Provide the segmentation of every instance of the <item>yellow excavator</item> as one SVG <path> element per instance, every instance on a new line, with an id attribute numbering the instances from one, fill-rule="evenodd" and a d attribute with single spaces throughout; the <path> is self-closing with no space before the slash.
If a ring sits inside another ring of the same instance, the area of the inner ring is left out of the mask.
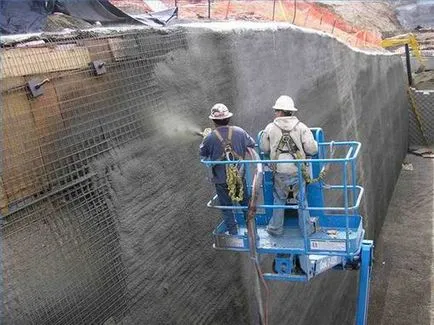
<path id="1" fill-rule="evenodd" d="M 422 63 L 423 60 L 421 51 L 420 46 L 415 35 L 411 33 L 407 33 L 409 34 L 405 34 L 392 37 L 383 40 L 382 39 L 381 46 L 385 48 L 407 45 L 411 48 L 412 52 L 413 55 Z"/>
<path id="2" fill-rule="evenodd" d="M 405 45 L 406 60 L 408 80 L 409 86 L 407 91 L 409 96 L 410 104 L 416 119 L 416 122 L 424 140 L 425 144 L 428 145 L 429 143 L 422 127 L 422 117 L 417 106 L 415 97 L 411 87 L 413 86 L 413 77 L 411 72 L 410 51 L 410 47 L 414 57 L 419 61 L 420 65 L 416 72 L 417 73 L 423 72 L 425 70 L 425 66 L 424 61 L 419 43 L 417 40 L 415 35 L 411 33 L 407 34 L 401 35 L 385 39 L 381 43 L 382 47 L 387 48 L 391 47 L 395 47 Z"/>
<path id="3" fill-rule="evenodd" d="M 384 48 L 396 47 L 404 45 L 405 47 L 407 70 L 409 85 L 411 86 L 413 82 L 412 81 L 411 69 L 410 56 L 410 48 L 413 55 L 420 63 L 421 66 L 419 67 L 418 72 L 424 71 L 425 67 L 420 46 L 415 35 L 411 33 L 399 35 L 382 40 L 381 45 Z"/>

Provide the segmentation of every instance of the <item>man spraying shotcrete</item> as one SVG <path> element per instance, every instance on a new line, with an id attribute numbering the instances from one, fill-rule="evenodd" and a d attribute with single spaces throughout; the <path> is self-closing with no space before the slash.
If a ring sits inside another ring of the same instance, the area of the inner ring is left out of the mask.
<path id="1" fill-rule="evenodd" d="M 230 119 L 233 115 L 224 104 L 218 103 L 211 108 L 211 113 L 209 117 L 214 123 L 216 128 L 204 138 L 200 146 L 200 155 L 202 159 L 214 161 L 223 160 L 239 160 L 244 158 L 248 147 L 254 148 L 255 143 L 251 136 L 242 128 L 235 126 L 229 126 Z M 229 206 L 233 205 L 233 201 L 239 202 L 241 206 L 248 206 L 248 200 L 246 184 L 244 177 L 239 175 L 238 170 L 230 169 L 236 167 L 220 164 L 212 167 L 212 181 L 215 185 L 217 195 L 221 206 Z M 238 233 L 237 227 L 233 212 L 230 208 L 222 210 L 224 223 L 229 234 L 234 235 Z M 230 182 L 235 187 L 228 186 L 228 177 L 234 176 Z M 238 184 L 233 183 L 234 179 L 238 177 Z"/>
<path id="2" fill-rule="evenodd" d="M 271 160 L 282 160 L 305 159 L 307 155 L 313 155 L 317 153 L 318 149 L 318 144 L 314 139 L 311 130 L 293 115 L 297 110 L 291 97 L 284 95 L 278 98 L 273 107 L 275 115 L 274 121 L 266 126 L 260 141 L 260 148 L 264 153 L 269 154 Z M 305 184 L 298 184 L 297 167 L 294 163 L 278 163 L 273 166 L 274 176 L 274 205 L 285 205 L 288 201 L 297 202 L 299 189 L 298 186 L 305 186 Z M 274 209 L 272 217 L 267 228 L 267 232 L 272 235 L 282 235 L 284 230 L 283 226 L 284 222 L 284 209 Z"/>

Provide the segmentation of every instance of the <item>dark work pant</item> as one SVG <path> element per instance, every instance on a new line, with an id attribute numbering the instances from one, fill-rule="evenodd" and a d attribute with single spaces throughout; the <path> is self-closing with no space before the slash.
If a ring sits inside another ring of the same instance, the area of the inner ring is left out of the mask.
<path id="1" fill-rule="evenodd" d="M 219 202 L 221 206 L 231 206 L 236 205 L 232 201 L 229 195 L 228 185 L 225 183 L 221 184 L 215 184 L 216 192 L 218 196 Z M 227 230 L 229 234 L 233 235 L 237 234 L 237 229 L 234 214 L 232 209 L 223 209 L 222 212 L 223 219 Z M 246 181 L 243 179 L 244 192 L 243 199 L 239 204 L 243 206 L 248 206 L 249 199 L 248 197 Z M 246 216 L 248 212 L 244 211 L 244 215 Z"/>

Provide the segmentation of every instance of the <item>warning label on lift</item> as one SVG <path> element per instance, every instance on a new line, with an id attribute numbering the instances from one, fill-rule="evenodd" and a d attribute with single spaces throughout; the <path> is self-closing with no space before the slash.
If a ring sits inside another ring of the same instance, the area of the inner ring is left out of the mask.
<path id="1" fill-rule="evenodd" d="M 346 249 L 345 241 L 329 241 L 311 240 L 311 250 L 321 250 L 340 251 L 345 251 Z"/>

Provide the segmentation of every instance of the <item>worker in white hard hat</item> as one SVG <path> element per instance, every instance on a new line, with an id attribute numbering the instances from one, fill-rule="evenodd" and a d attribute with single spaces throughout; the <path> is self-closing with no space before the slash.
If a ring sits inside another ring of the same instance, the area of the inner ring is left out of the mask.
<path id="1" fill-rule="evenodd" d="M 269 154 L 271 160 L 282 160 L 305 159 L 307 155 L 313 155 L 317 153 L 318 149 L 318 145 L 308 127 L 297 119 L 294 113 L 298 111 L 292 98 L 286 95 L 282 95 L 276 101 L 273 107 L 275 116 L 274 121 L 266 126 L 265 130 L 263 131 L 259 146 L 264 153 Z M 277 163 L 273 165 L 274 177 L 274 205 L 284 205 L 288 203 L 297 204 L 298 196 L 298 190 L 300 186 L 305 186 L 305 183 L 298 185 L 297 166 L 292 163 Z M 279 236 L 283 234 L 284 230 L 283 226 L 284 222 L 284 209 L 274 209 L 272 217 L 267 227 L 268 234 Z"/>
<path id="2" fill-rule="evenodd" d="M 202 159 L 213 161 L 224 160 L 239 160 L 245 157 L 248 147 L 254 148 L 255 142 L 251 136 L 246 131 L 239 127 L 235 126 L 229 126 L 230 119 L 233 115 L 224 104 L 218 103 L 211 108 L 211 113 L 208 117 L 215 123 L 215 129 L 210 133 L 205 136 L 200 146 L 200 155 Z M 212 181 L 215 185 L 217 195 L 221 206 L 230 206 L 234 205 L 233 201 L 229 193 L 226 171 L 226 165 L 220 164 L 212 167 Z M 227 232 L 231 235 L 236 235 L 238 230 L 232 209 L 223 209 L 222 213 Z M 242 197 L 239 203 L 242 207 L 248 205 L 247 187 L 243 176 L 243 181 L 244 189 Z"/>

